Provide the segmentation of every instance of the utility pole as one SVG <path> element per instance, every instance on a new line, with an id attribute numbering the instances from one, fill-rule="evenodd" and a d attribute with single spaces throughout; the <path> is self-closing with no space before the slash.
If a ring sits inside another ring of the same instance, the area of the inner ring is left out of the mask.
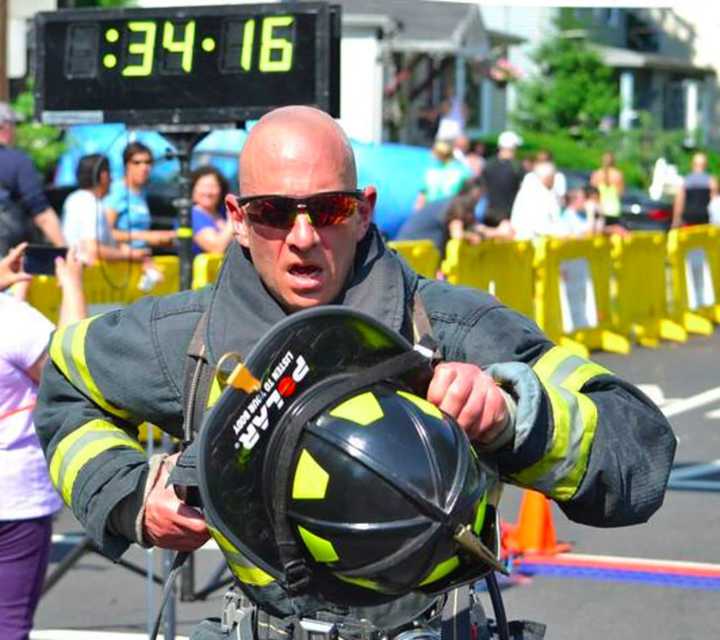
<path id="1" fill-rule="evenodd" d="M 7 40 L 8 24 L 8 6 L 9 0 L 0 0 L 0 101 L 8 101 L 9 89 L 7 73 L 7 58 L 8 44 Z"/>

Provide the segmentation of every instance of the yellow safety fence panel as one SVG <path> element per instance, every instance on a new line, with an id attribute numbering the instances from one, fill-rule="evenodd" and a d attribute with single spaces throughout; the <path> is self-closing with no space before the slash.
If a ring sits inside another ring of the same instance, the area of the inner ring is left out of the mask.
<path id="1" fill-rule="evenodd" d="M 661 339 L 683 342 L 687 341 L 687 333 L 684 327 L 671 319 L 668 307 L 666 269 L 667 256 L 666 245 L 666 234 L 661 232 L 638 231 L 624 236 L 614 234 L 611 238 L 611 254 L 616 287 L 612 319 L 613 326 L 623 335 L 632 335 L 639 344 L 648 347 L 656 347 Z"/>
<path id="2" fill-rule="evenodd" d="M 87 305 L 103 304 L 123 306 L 147 295 L 163 295 L 179 291 L 179 259 L 175 256 L 157 256 L 152 259 L 156 268 L 162 275 L 162 279 L 148 292 L 140 290 L 139 285 L 142 274 L 141 264 L 132 262 L 104 262 L 85 268 L 83 274 L 83 289 Z M 54 322 L 58 321 L 61 298 L 61 291 L 54 276 L 34 276 L 28 294 L 28 302 Z"/>
<path id="3" fill-rule="evenodd" d="M 668 255 L 672 271 L 673 317 L 689 332 L 705 335 L 713 334 L 714 324 L 720 322 L 720 229 L 711 225 L 699 225 L 671 230 L 668 235 Z"/>
<path id="4" fill-rule="evenodd" d="M 195 257 L 193 264 L 193 275 L 192 288 L 195 289 L 201 288 L 216 281 L 224 258 L 224 254 L 218 253 L 201 253 Z"/>
<path id="5" fill-rule="evenodd" d="M 506 305 L 531 318 L 534 316 L 533 295 L 533 247 L 531 241 L 512 241 L 490 240 L 473 245 L 464 240 L 450 239 L 446 246 L 446 254 L 442 266 L 442 271 L 449 283 L 481 289 L 495 296 Z"/>
<path id="6" fill-rule="evenodd" d="M 536 284 L 535 288 L 536 318 L 539 325 L 552 340 L 585 356 L 592 350 L 600 349 L 611 352 L 626 354 L 631 350 L 629 339 L 612 330 L 610 287 L 611 270 L 610 242 L 604 235 L 589 238 L 575 239 L 543 238 L 535 242 L 535 266 Z"/>
<path id="7" fill-rule="evenodd" d="M 441 257 L 439 251 L 431 240 L 406 240 L 402 241 L 394 241 L 388 242 L 388 246 L 401 255 L 414 271 L 427 278 L 435 278 L 440 265 Z"/>

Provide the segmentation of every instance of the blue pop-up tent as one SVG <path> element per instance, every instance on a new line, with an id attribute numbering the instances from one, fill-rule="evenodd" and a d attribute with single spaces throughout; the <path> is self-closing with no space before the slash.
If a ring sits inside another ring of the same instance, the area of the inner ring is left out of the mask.
<path id="1" fill-rule="evenodd" d="M 374 221 L 388 238 L 394 237 L 402 223 L 411 212 L 431 156 L 427 148 L 390 143 L 370 144 L 352 141 L 358 169 L 358 184 L 362 187 L 372 184 L 379 191 Z M 179 169 L 179 161 L 166 159 L 167 150 L 173 151 L 172 143 L 158 132 L 147 130 L 129 130 L 122 124 L 101 125 L 80 125 L 69 127 L 66 138 L 67 150 L 60 159 L 55 178 L 56 186 L 67 186 L 75 184 L 75 171 L 80 157 L 90 153 L 103 153 L 109 157 L 112 179 L 119 179 L 123 175 L 122 152 L 127 143 L 136 140 L 148 145 L 155 159 L 150 183 L 169 183 L 176 177 Z M 209 133 L 194 147 L 191 162 L 192 167 L 211 164 L 217 167 L 230 182 L 233 189 L 237 189 L 237 156 L 247 137 L 246 129 L 218 129 Z"/>

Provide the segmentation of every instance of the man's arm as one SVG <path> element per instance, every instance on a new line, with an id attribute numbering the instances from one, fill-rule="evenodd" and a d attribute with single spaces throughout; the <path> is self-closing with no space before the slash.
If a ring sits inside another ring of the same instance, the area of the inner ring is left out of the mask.
<path id="1" fill-rule="evenodd" d="M 685 189 L 683 185 L 678 185 L 673 204 L 673 210 L 672 227 L 675 228 L 681 226 L 683 209 L 685 205 Z"/>
<path id="2" fill-rule="evenodd" d="M 151 471 L 144 449 L 137 439 L 138 425 L 146 420 L 176 435 L 182 434 L 182 410 L 177 383 L 169 378 L 167 354 L 158 347 L 159 331 L 152 323 L 158 301 L 146 299 L 124 310 L 89 319 L 55 332 L 50 345 L 50 361 L 43 372 L 35 418 L 36 427 L 50 468 L 51 479 L 65 501 L 102 551 L 113 558 L 119 557 L 131 542 L 147 543 L 157 541 L 146 538 L 143 531 L 145 503 L 150 500 L 162 465 L 154 464 Z M 171 330 L 178 343 L 194 325 L 198 314 L 191 314 L 186 327 L 174 326 Z M 182 355 L 179 350 L 172 367 L 182 366 Z"/>
<path id="3" fill-rule="evenodd" d="M 602 367 L 551 343 L 530 320 L 500 305 L 475 313 L 474 322 L 454 321 L 444 327 L 456 302 L 441 294 L 443 312 L 434 318 L 432 301 L 426 305 L 431 313 L 434 333 L 456 333 L 452 346 L 443 356 L 451 363 L 471 363 L 479 367 L 513 397 L 517 406 L 512 440 L 494 452 L 502 476 L 506 481 L 540 491 L 554 499 L 568 516 L 575 521 L 596 526 L 619 526 L 644 522 L 661 506 L 675 450 L 676 441 L 669 424 L 657 407 L 637 389 Z M 458 294 L 472 303 L 473 295 L 466 291 Z"/>
<path id="4" fill-rule="evenodd" d="M 65 242 L 61 227 L 60 221 L 55 211 L 52 207 L 48 207 L 38 214 L 34 216 L 33 221 L 36 226 L 40 229 L 48 240 L 55 246 L 63 246 Z"/>

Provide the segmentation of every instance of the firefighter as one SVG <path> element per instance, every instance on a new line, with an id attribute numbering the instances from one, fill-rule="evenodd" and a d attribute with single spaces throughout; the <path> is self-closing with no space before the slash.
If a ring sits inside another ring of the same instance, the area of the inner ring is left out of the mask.
<path id="1" fill-rule="evenodd" d="M 552 343 L 533 322 L 484 293 L 420 277 L 386 247 L 371 218 L 377 194 L 371 185 L 358 190 L 355 160 L 347 137 L 332 117 L 308 106 L 278 108 L 260 119 L 248 136 L 239 161 L 240 195 L 227 195 L 226 207 L 236 235 L 214 287 L 160 298 L 145 298 L 132 305 L 56 331 L 50 346 L 51 361 L 44 371 L 35 419 L 56 488 L 103 553 L 118 559 L 131 543 L 187 551 L 200 547 L 210 536 L 202 513 L 181 501 L 166 480 L 177 457 L 156 456 L 148 460 L 137 438 L 139 424 L 147 421 L 182 439 L 187 397 L 187 350 L 198 332 L 204 357 L 212 367 L 228 351 L 247 356 L 266 332 L 296 312 L 332 303 L 366 313 L 412 342 L 415 318 L 421 310 L 437 343 L 438 358 L 424 398 L 457 422 L 479 453 L 491 455 L 504 481 L 537 490 L 554 499 L 570 520 L 595 526 L 624 526 L 646 521 L 661 505 L 675 449 L 675 438 L 665 417 L 641 392 L 606 369 Z M 217 400 L 219 387 L 213 382 L 205 407 Z M 248 570 L 249 580 L 265 580 L 263 576 Z"/>

